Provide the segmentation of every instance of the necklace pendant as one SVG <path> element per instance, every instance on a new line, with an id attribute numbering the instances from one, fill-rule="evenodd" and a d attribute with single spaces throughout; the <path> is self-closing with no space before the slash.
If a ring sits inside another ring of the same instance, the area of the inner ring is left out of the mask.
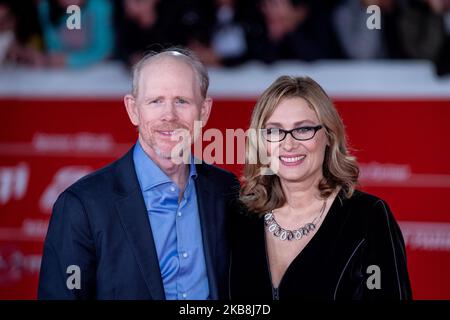
<path id="1" fill-rule="evenodd" d="M 287 240 L 290 241 L 294 239 L 294 235 L 292 231 L 287 231 Z"/>
<path id="2" fill-rule="evenodd" d="M 295 240 L 299 240 L 301 239 L 303 235 L 301 231 L 300 230 L 296 230 L 294 233 L 294 236 Z"/>
<path id="3" fill-rule="evenodd" d="M 311 222 L 306 224 L 303 226 L 295 230 L 287 230 L 281 227 L 276 220 L 272 210 L 264 215 L 264 224 L 268 231 L 272 233 L 276 237 L 277 237 L 282 241 L 288 240 L 289 241 L 302 239 L 302 238 L 315 230 L 317 226 L 315 225 L 316 220 L 320 219 L 325 210 L 326 206 L 326 200 L 324 200 L 324 203 L 320 212 L 319 216 Z"/>
<path id="4" fill-rule="evenodd" d="M 275 233 L 276 229 L 277 229 L 277 225 L 275 224 L 271 224 L 268 228 L 269 231 L 273 233 Z"/>

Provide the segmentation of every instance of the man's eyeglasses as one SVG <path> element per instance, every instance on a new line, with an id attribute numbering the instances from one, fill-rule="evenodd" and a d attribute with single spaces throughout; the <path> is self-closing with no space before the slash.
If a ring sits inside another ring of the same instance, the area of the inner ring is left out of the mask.
<path id="1" fill-rule="evenodd" d="M 270 142 L 281 142 L 286 138 L 287 134 L 291 134 L 292 137 L 297 140 L 302 141 L 310 140 L 314 137 L 318 130 L 322 129 L 323 127 L 321 124 L 316 126 L 306 126 L 295 128 L 291 130 L 287 130 L 276 128 L 267 128 L 261 129 L 263 138 Z"/>

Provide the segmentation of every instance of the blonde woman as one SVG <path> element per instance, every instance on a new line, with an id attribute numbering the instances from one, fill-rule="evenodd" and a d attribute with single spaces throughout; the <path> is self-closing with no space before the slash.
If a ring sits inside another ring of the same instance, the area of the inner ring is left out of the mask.
<path id="1" fill-rule="evenodd" d="M 258 159 L 245 165 L 242 190 L 240 196 L 245 212 L 235 218 L 233 228 L 233 245 L 230 275 L 230 298 L 291 299 L 412 299 L 402 234 L 386 202 L 372 195 L 356 190 L 359 171 L 355 158 L 350 155 L 346 145 L 344 125 L 330 99 L 321 87 L 311 78 L 281 76 L 260 97 L 253 112 L 250 127 L 257 135 L 247 144 L 247 159 Z M 267 155 L 267 162 L 259 154 Z"/>

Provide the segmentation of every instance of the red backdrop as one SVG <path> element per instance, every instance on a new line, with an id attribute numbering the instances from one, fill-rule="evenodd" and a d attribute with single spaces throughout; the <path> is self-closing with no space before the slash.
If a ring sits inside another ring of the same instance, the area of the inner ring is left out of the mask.
<path id="1" fill-rule="evenodd" d="M 3 99 L 0 105 L 0 299 L 35 299 L 42 247 L 53 202 L 62 190 L 81 176 L 110 162 L 125 153 L 138 137 L 130 123 L 120 100 L 86 100 L 62 98 L 58 100 L 26 99 Z M 346 126 L 350 144 L 362 167 L 361 188 L 387 200 L 402 228 L 407 244 L 408 263 L 415 299 L 450 299 L 450 203 L 450 153 L 449 149 L 450 127 L 450 100 L 410 100 L 405 99 L 385 100 L 366 98 L 348 101 L 341 99 L 335 101 Z M 207 126 L 221 129 L 232 128 L 247 128 L 254 99 L 236 100 L 226 98 L 215 101 L 210 121 Z M 240 175 L 240 165 L 220 165 Z"/>

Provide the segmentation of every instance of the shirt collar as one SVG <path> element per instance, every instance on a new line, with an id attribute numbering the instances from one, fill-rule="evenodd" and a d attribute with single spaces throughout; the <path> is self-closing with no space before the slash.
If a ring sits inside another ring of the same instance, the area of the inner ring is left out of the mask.
<path id="1" fill-rule="evenodd" d="M 142 191 L 148 190 L 156 186 L 166 183 L 174 183 L 161 169 L 145 152 L 142 147 L 139 141 L 136 142 L 133 152 L 133 159 L 137 176 L 139 181 L 140 186 Z M 190 159 L 189 178 L 196 178 L 197 174 L 194 158 L 191 153 Z"/>

